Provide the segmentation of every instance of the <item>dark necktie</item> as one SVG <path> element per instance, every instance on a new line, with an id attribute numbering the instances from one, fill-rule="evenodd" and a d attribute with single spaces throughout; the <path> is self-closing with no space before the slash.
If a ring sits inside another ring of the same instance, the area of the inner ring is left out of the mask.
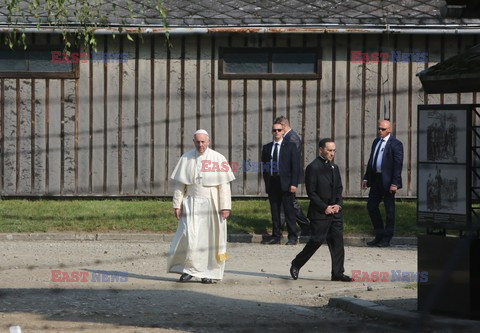
<path id="1" fill-rule="evenodd" d="M 385 140 L 381 139 L 375 154 L 373 164 L 372 166 L 374 171 L 377 172 L 382 170 L 376 170 L 377 164 L 377 162 L 379 154 L 381 150 L 381 147 L 384 141 Z"/>
<path id="2" fill-rule="evenodd" d="M 329 163 L 331 162 L 327 160 L 326 163 L 326 165 L 329 170 L 329 177 L 331 181 L 332 183 L 333 181 L 333 170 L 334 170 L 331 163 Z"/>
<path id="3" fill-rule="evenodd" d="M 275 145 L 272 158 L 272 175 L 274 176 L 278 176 L 279 169 L 278 168 L 278 143 L 275 143 Z"/>

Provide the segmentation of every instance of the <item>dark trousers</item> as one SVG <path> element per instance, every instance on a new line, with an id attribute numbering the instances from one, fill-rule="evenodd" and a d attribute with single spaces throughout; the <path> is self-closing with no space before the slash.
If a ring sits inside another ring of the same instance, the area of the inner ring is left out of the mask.
<path id="1" fill-rule="evenodd" d="M 312 220 L 311 223 L 312 236 L 303 249 L 295 258 L 292 262 L 293 265 L 299 269 L 304 266 L 306 262 L 307 262 L 326 240 L 329 248 L 332 264 L 331 276 L 341 276 L 344 272 L 344 251 L 343 228 L 342 220 L 324 219 L 325 220 Z"/>
<path id="2" fill-rule="evenodd" d="M 270 187 L 268 195 L 272 218 L 272 237 L 275 239 L 280 240 L 282 236 L 281 209 L 283 204 L 284 209 L 289 241 L 296 242 L 298 237 L 296 230 L 295 219 L 295 210 L 293 204 L 294 193 L 288 192 L 284 192 L 281 190 L 280 177 L 270 177 Z"/>
<path id="3" fill-rule="evenodd" d="M 294 199 L 293 204 L 295 209 L 296 217 L 296 221 L 299 226 L 303 232 L 310 229 L 310 225 L 309 221 L 306 216 L 305 216 L 297 199 L 295 195 L 295 193 L 293 199 Z"/>
<path id="4" fill-rule="evenodd" d="M 375 233 L 375 238 L 379 240 L 384 240 L 389 242 L 393 238 L 395 219 L 395 195 L 386 190 L 383 185 L 381 177 L 381 174 L 374 174 L 372 177 L 370 190 L 367 204 L 367 208 Z M 379 205 L 383 199 L 386 216 L 386 222 L 384 226 L 384 223 L 379 209 Z"/>
<path id="5" fill-rule="evenodd" d="M 302 235 L 309 235 L 310 233 L 310 223 L 306 216 L 305 216 L 299 203 L 295 195 L 294 193 L 293 204 L 295 211 L 296 217 L 296 221 L 298 225 L 300 228 Z M 283 206 L 282 205 L 282 209 L 281 216 L 282 226 L 285 225 L 285 218 Z"/>

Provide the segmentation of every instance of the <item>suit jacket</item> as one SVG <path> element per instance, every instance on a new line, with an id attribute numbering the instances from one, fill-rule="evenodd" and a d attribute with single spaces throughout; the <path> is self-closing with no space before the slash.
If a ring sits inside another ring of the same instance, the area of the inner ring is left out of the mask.
<path id="1" fill-rule="evenodd" d="M 302 152 L 301 150 L 302 146 L 302 141 L 298 133 L 292 129 L 283 137 L 284 142 L 285 141 L 294 143 L 297 149 L 299 156 L 300 165 L 299 170 L 299 183 L 302 184 L 304 183 L 304 166 Z"/>
<path id="2" fill-rule="evenodd" d="M 402 188 L 402 180 L 401 175 L 403 164 L 403 144 L 390 133 L 390 137 L 386 144 L 383 154 L 382 162 L 381 166 L 382 182 L 384 188 L 387 192 L 392 184 L 396 185 L 398 189 Z M 370 156 L 368 162 L 366 171 L 364 176 L 364 180 L 367 180 L 367 186 L 370 186 L 373 174 L 372 162 L 374 158 L 375 149 L 381 137 L 377 137 L 372 144 Z"/>
<path id="3" fill-rule="evenodd" d="M 282 191 L 287 192 L 291 185 L 298 186 L 299 168 L 299 156 L 295 144 L 283 140 L 280 148 L 279 161 L 279 173 Z M 270 171 L 271 155 L 273 145 L 273 141 L 263 146 L 262 151 L 263 172 L 263 176 L 267 193 L 269 193 L 270 188 L 269 184 L 271 175 Z"/>
<path id="4" fill-rule="evenodd" d="M 343 188 L 340 174 L 338 166 L 335 164 L 328 164 L 320 157 L 318 157 L 306 167 L 305 182 L 307 194 L 310 200 L 308 212 L 308 219 L 313 220 L 329 219 L 331 218 L 341 220 L 341 212 L 333 215 L 325 215 L 325 209 L 330 205 L 336 204 L 343 206 L 342 192 Z"/>

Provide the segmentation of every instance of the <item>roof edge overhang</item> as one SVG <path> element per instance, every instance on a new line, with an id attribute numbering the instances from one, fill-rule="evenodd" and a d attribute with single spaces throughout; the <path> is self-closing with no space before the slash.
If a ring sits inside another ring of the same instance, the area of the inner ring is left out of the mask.
<path id="1" fill-rule="evenodd" d="M 151 25 L 147 26 L 113 26 L 93 28 L 94 34 L 102 35 L 109 34 L 163 34 L 167 33 L 171 35 L 180 34 L 211 34 L 234 33 L 249 33 L 264 34 L 273 33 L 304 34 L 326 34 L 330 33 L 335 34 L 385 34 L 480 34 L 480 24 L 464 25 L 382 25 L 343 25 L 334 24 L 330 25 L 274 25 L 260 26 L 256 25 L 234 26 L 190 26 L 186 27 L 174 26 L 167 26 L 169 27 Z M 14 27 L 0 24 L 0 33 L 10 32 L 37 33 L 57 33 L 68 32 L 75 33 L 83 28 L 77 26 L 62 27 L 46 26 L 18 26 Z"/>

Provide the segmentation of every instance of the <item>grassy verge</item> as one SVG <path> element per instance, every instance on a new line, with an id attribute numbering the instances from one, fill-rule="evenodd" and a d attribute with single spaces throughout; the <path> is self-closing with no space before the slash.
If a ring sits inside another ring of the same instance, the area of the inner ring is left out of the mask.
<path id="1" fill-rule="evenodd" d="M 110 200 L 35 201 L 18 200 L 2 200 L 0 204 L 0 232 L 52 232 L 56 231 L 73 232 L 145 232 L 171 233 L 176 230 L 177 222 L 173 215 L 171 201 L 153 200 L 126 201 Z M 233 212 L 228 222 L 229 233 L 252 233 L 263 234 L 271 231 L 271 222 L 268 200 L 239 200 L 233 202 Z M 344 218 L 345 234 L 361 234 L 368 235 L 372 234 L 372 229 L 366 208 L 366 201 L 346 200 L 344 210 Z M 397 201 L 396 236 L 416 236 L 416 203 Z M 308 205 L 308 200 L 301 199 L 300 202 L 306 214 Z"/>

